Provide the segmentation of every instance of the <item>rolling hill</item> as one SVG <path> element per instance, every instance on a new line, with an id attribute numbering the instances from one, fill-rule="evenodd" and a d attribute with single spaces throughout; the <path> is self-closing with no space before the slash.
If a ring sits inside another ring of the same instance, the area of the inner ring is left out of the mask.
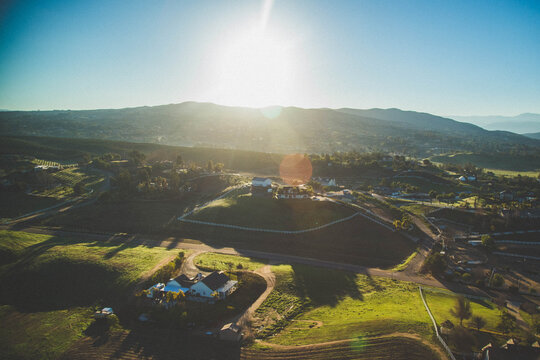
<path id="1" fill-rule="evenodd" d="M 216 147 L 281 153 L 302 152 L 315 153 L 356 150 L 360 151 L 373 150 L 388 151 L 420 156 L 439 154 L 454 150 L 480 151 L 496 149 L 500 151 L 517 146 L 532 147 L 536 152 L 540 147 L 540 141 L 508 132 L 488 131 L 476 126 L 429 114 L 395 109 L 373 109 L 369 110 L 347 109 L 305 109 L 293 107 L 280 108 L 275 110 L 223 106 L 209 103 L 186 102 L 180 104 L 120 109 L 88 110 L 20 111 L 0 112 L 0 129 L 3 135 L 30 135 L 79 138 L 94 138 L 188 146 Z"/>

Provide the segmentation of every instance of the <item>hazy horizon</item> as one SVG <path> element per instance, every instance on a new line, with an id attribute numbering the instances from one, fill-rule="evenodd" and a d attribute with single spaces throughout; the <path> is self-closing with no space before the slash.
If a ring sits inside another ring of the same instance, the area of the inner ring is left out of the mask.
<path id="1" fill-rule="evenodd" d="M 350 2 L 331 3 L 298 1 L 293 3 L 239 1 L 231 5 L 218 2 L 193 3 L 189 2 L 151 4 L 146 2 L 109 2 L 75 3 L 59 1 L 48 1 L 37 3 L 5 3 L 0 6 L 0 77 L 0 109 L 20 110 L 124 108 L 146 105 L 150 106 L 188 101 L 209 102 L 233 106 L 263 107 L 274 104 L 307 108 L 398 108 L 449 116 L 462 116 L 494 114 L 508 116 L 524 113 L 540 113 L 540 73 L 537 66 L 540 61 L 540 5 L 536 2 L 455 2 L 451 3 L 419 1 L 413 5 L 396 2 Z"/>

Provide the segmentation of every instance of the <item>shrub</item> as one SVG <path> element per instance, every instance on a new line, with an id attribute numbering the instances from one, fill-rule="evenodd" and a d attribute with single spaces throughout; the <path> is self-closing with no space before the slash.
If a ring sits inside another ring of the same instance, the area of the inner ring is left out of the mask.
<path id="1" fill-rule="evenodd" d="M 503 276 L 497 273 L 498 274 L 495 274 L 492 280 L 492 285 L 496 287 L 502 287 L 504 284 L 504 280 Z"/>

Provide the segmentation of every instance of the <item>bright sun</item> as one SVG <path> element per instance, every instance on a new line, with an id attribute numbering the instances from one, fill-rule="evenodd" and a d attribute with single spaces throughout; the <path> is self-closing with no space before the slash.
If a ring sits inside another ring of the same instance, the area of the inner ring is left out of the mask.
<path id="1" fill-rule="evenodd" d="M 216 86 L 218 102 L 225 104 L 259 107 L 278 104 L 292 94 L 294 82 L 294 76 L 292 47 L 290 43 L 269 34 L 263 30 L 259 29 L 236 36 L 224 46 L 217 59 L 217 76 L 218 80 Z"/>

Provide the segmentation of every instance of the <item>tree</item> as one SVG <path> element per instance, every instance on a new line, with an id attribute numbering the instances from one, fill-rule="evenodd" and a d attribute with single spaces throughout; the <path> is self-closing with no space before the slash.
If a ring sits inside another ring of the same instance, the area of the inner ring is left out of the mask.
<path id="1" fill-rule="evenodd" d="M 231 276 L 232 268 L 233 270 L 234 264 L 231 262 L 226 262 L 227 268 L 228 268 L 229 276 Z"/>
<path id="2" fill-rule="evenodd" d="M 460 320 L 460 326 L 462 326 L 462 323 L 464 319 L 469 319 L 472 315 L 472 311 L 471 309 L 469 300 L 467 299 L 463 296 L 459 296 L 456 300 L 454 307 L 450 310 L 450 314 Z"/>
<path id="3" fill-rule="evenodd" d="M 504 280 L 503 276 L 497 273 L 497 274 L 494 275 L 492 281 L 492 285 L 496 287 L 500 287 L 504 285 Z"/>
<path id="4" fill-rule="evenodd" d="M 129 153 L 129 157 L 130 156 L 132 162 L 137 166 L 143 165 L 142 164 L 146 157 L 143 153 L 137 150 L 134 150 Z"/>
<path id="5" fill-rule="evenodd" d="M 516 326 L 516 318 L 510 314 L 505 311 L 501 312 L 499 324 L 497 326 L 498 329 L 506 335 L 507 334 L 514 330 Z"/>
<path id="6" fill-rule="evenodd" d="M 217 172 L 222 172 L 224 168 L 224 164 L 219 162 L 214 165 L 214 170 Z"/>
<path id="7" fill-rule="evenodd" d="M 491 236 L 486 234 L 481 237 L 482 246 L 488 251 L 490 252 L 495 249 L 495 241 Z"/>
<path id="8" fill-rule="evenodd" d="M 432 252 L 426 259 L 424 262 L 423 266 L 424 270 L 429 272 L 435 275 L 441 274 L 444 271 L 446 267 L 446 263 L 444 257 L 438 252 Z"/>
<path id="9" fill-rule="evenodd" d="M 173 171 L 171 174 L 169 182 L 169 188 L 175 192 L 179 191 L 180 183 L 180 178 L 176 171 Z"/>
<path id="10" fill-rule="evenodd" d="M 483 328 L 486 324 L 487 323 L 485 319 L 482 317 L 477 315 L 472 317 L 471 322 L 470 322 L 473 327 L 477 329 L 478 333 L 482 327 Z"/>
<path id="11" fill-rule="evenodd" d="M 78 181 L 73 187 L 73 190 L 76 195 L 83 195 L 85 192 L 85 186 L 83 182 L 82 181 Z"/>
<path id="12" fill-rule="evenodd" d="M 180 167 L 183 166 L 184 162 L 182 157 L 179 153 L 176 158 L 176 165 Z"/>

